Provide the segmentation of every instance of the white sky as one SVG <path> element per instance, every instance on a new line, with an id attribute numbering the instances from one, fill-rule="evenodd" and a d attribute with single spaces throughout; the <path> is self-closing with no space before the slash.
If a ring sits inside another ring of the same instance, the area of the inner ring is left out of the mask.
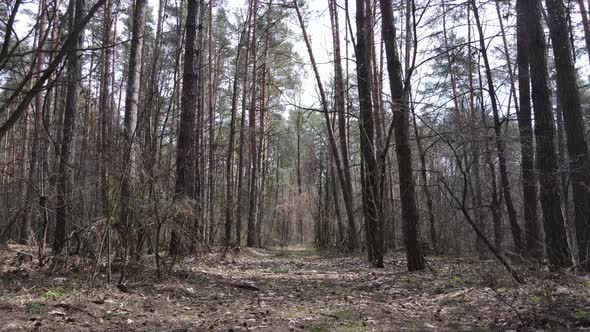
<path id="1" fill-rule="evenodd" d="M 324 85 L 327 86 L 333 74 L 332 55 L 332 38 L 330 28 L 330 19 L 328 11 L 328 0 L 307 0 L 309 7 L 307 13 L 307 31 L 310 37 L 314 53 Z M 296 16 L 294 11 L 287 19 L 294 33 L 293 40 L 295 47 L 295 51 L 299 53 L 305 64 L 306 73 L 302 73 L 301 103 L 305 107 L 319 107 L 319 101 L 315 79 Z M 489 43 L 489 50 L 497 48 L 503 49 L 501 38 L 498 34 L 499 26 L 493 2 L 479 11 L 484 23 L 486 37 L 490 38 Z M 423 51 L 436 46 L 428 36 L 437 32 L 430 28 L 418 27 L 419 43 L 418 50 Z M 428 63 L 415 70 L 412 84 L 414 91 L 420 90 L 421 84 L 430 79 Z M 23 38 L 30 29 L 31 23 L 25 14 L 20 13 L 17 17 L 16 30 L 19 38 Z M 233 9 L 247 8 L 248 0 L 226 0 L 225 5 L 231 20 Z M 342 54 L 344 58 L 346 47 L 344 42 L 346 25 L 344 12 L 340 11 L 339 16 Z M 431 7 L 427 11 L 420 24 L 426 23 L 427 19 L 440 11 L 439 1 L 430 2 Z M 583 74 L 585 79 L 590 71 L 586 55 L 578 58 L 578 66 L 583 67 Z M 395 12 L 396 22 L 398 24 L 398 43 L 404 43 L 399 37 L 402 35 L 403 13 Z M 460 26 L 452 27 L 450 19 L 447 28 L 452 29 L 459 35 L 466 36 L 465 18 Z M 354 1 L 349 0 L 349 11 L 353 32 L 356 34 L 354 24 L 355 6 Z M 29 1 L 21 7 L 21 12 L 25 9 L 37 14 L 37 5 Z M 507 104 L 507 86 L 500 87 L 500 98 L 503 105 Z M 577 4 L 570 2 L 574 10 L 572 18 L 575 24 L 580 21 Z M 356 75 L 354 62 L 349 61 L 349 75 Z M 511 8 L 511 15 L 508 22 L 504 22 L 506 26 L 514 23 L 514 8 Z M 158 0 L 148 0 L 150 7 L 157 11 Z M 509 44 L 514 42 L 514 28 L 508 31 Z M 465 2 L 456 0 L 447 0 L 448 7 Z M 447 100 L 428 100 L 427 102 L 439 105 Z M 348 56 L 353 57 L 353 46 L 349 43 Z M 421 62 L 428 54 L 420 53 L 417 63 Z M 574 29 L 574 33 L 579 37 L 583 34 L 579 29 Z M 124 6 L 128 6 L 131 0 L 121 0 Z M 506 62 L 495 61 L 492 66 L 502 65 Z M 376 36 L 376 42 L 380 43 L 380 36 Z M 344 6 L 344 0 L 339 0 L 340 5 Z M 476 41 L 477 36 L 474 32 L 473 37 Z M 384 93 L 388 93 L 386 84 Z M 34 36 L 30 36 L 30 44 Z M 516 61 L 512 60 L 514 66 Z"/>

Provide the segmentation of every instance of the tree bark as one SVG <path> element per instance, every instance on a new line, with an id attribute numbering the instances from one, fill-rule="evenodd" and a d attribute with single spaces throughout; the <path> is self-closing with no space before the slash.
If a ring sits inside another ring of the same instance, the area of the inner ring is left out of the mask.
<path id="1" fill-rule="evenodd" d="M 104 48 L 102 51 L 102 59 L 100 85 L 99 108 L 101 123 L 100 128 L 100 142 L 98 143 L 99 163 L 99 184 L 100 206 L 103 216 L 108 217 L 109 212 L 108 197 L 108 153 L 109 141 L 111 110 L 110 81 L 111 83 L 111 50 Z M 102 40 L 103 48 L 111 43 L 111 27 L 113 22 L 112 17 L 112 2 L 108 0 L 104 11 L 105 29 Z"/>
<path id="2" fill-rule="evenodd" d="M 525 236 L 525 253 L 532 258 L 542 256 L 542 245 L 537 217 L 537 202 L 538 198 L 537 189 L 537 180 L 534 167 L 534 156 L 533 135 L 531 115 L 532 108 L 531 103 L 530 80 L 528 36 L 525 13 L 523 12 L 524 0 L 520 0 L 516 2 L 517 16 L 517 62 L 519 90 L 519 109 L 517 113 L 521 150 L 522 161 L 521 165 L 522 171 L 523 200 L 524 208 Z"/>
<path id="3" fill-rule="evenodd" d="M 344 175 L 346 188 L 344 191 L 348 192 L 347 196 L 351 197 L 353 192 L 347 139 L 346 118 L 345 91 L 341 55 L 338 10 L 334 0 L 329 0 L 332 29 L 332 34 L 334 53 L 334 82 L 335 108 L 338 114 L 338 130 L 340 151 L 342 155 L 342 168 Z M 355 222 L 351 223 L 349 218 L 347 238 L 346 243 L 349 249 L 353 250 L 358 247 L 358 242 Z M 353 205 L 352 201 L 347 202 L 345 196 L 345 204 Z"/>
<path id="4" fill-rule="evenodd" d="M 176 183 L 175 188 L 176 194 L 181 196 L 185 195 L 193 199 L 195 194 L 194 181 L 194 159 L 193 154 L 195 142 L 193 137 L 195 129 L 197 91 L 196 90 L 195 44 L 197 29 L 197 17 L 199 9 L 198 0 L 187 0 L 187 11 L 185 39 L 185 49 L 183 75 L 183 85 L 181 101 L 181 109 L 178 138 L 177 146 L 176 167 Z"/>
<path id="5" fill-rule="evenodd" d="M 362 187 L 363 193 L 363 206 L 365 221 L 365 230 L 367 234 L 367 250 L 369 262 L 377 267 L 383 267 L 383 241 L 378 241 L 382 234 L 380 214 L 381 206 L 379 194 L 378 171 L 375 155 L 374 124 L 371 90 L 370 69 L 370 50 L 369 39 L 370 27 L 367 15 L 370 11 L 365 0 L 356 0 L 356 16 L 357 38 L 356 49 L 358 90 L 360 107 L 359 116 L 360 143 L 362 168 L 361 175 L 363 179 Z"/>
<path id="6" fill-rule="evenodd" d="M 67 76 L 67 83 L 66 100 L 64 112 L 64 120 L 62 130 L 62 138 L 59 155 L 59 162 L 57 186 L 56 213 L 56 223 L 53 246 L 53 250 L 56 254 L 61 253 L 65 245 L 68 217 L 68 198 L 70 191 L 69 175 L 71 148 L 76 114 L 78 106 L 79 90 L 79 82 L 81 75 L 81 66 L 80 57 L 78 51 L 81 47 L 81 32 L 74 28 L 81 25 L 81 20 L 84 2 L 80 0 L 70 0 L 69 6 L 68 27 L 75 41 L 69 48 L 66 64 Z"/>
<path id="7" fill-rule="evenodd" d="M 301 113 L 298 109 L 297 113 L 296 124 L 296 133 L 297 137 L 296 148 L 297 149 L 296 154 L 296 171 L 297 181 L 298 199 L 301 205 L 302 195 L 302 188 L 301 165 Z M 298 243 L 302 244 L 304 240 L 303 232 L 303 228 L 302 207 L 297 212 L 297 219 L 298 239 Z"/>
<path id="8" fill-rule="evenodd" d="M 232 225 L 234 224 L 234 203 L 233 192 L 234 194 L 232 178 L 233 180 L 233 164 L 235 144 L 235 127 L 239 90 L 238 81 L 239 77 L 240 57 L 246 30 L 245 26 L 240 35 L 236 53 L 234 75 L 232 85 L 232 91 L 230 123 L 228 148 L 226 158 L 226 184 L 225 192 L 226 196 L 225 217 L 225 229 L 224 227 L 225 245 L 228 246 L 231 244 Z"/>
<path id="9" fill-rule="evenodd" d="M 402 79 L 401 66 L 396 44 L 392 4 L 387 0 L 380 0 L 380 5 L 382 17 L 382 37 L 385 43 L 390 86 L 393 105 L 393 120 L 395 127 L 395 134 L 396 150 L 398 162 L 399 182 L 402 210 L 403 226 L 405 230 L 404 239 L 406 246 L 408 270 L 412 271 L 422 270 L 426 267 L 419 239 L 419 217 L 415 197 L 415 187 L 412 168 L 411 149 L 409 143 L 409 109 Z"/>
<path id="10" fill-rule="evenodd" d="M 135 184 L 137 170 L 138 148 L 136 139 L 138 118 L 140 81 L 142 57 L 142 48 L 144 36 L 146 0 L 136 0 L 134 7 L 130 50 L 128 64 L 126 97 L 125 100 L 124 123 L 123 140 L 122 173 L 120 199 L 120 217 L 119 222 L 122 227 L 124 246 L 131 246 L 130 239 L 131 233 L 136 231 L 134 225 L 135 218 L 132 212 L 131 205 L 132 188 Z"/>
<path id="11" fill-rule="evenodd" d="M 539 0 L 522 0 L 522 6 L 516 7 L 523 11 L 518 13 L 525 17 L 528 34 L 528 50 L 536 50 L 529 54 L 532 96 L 534 115 L 534 131 L 536 139 L 536 146 L 537 168 L 539 176 L 539 182 L 542 189 L 540 196 L 543 215 L 543 224 L 545 235 L 546 252 L 550 263 L 553 267 L 560 268 L 571 266 L 571 255 L 567 244 L 561 200 L 558 175 L 559 171 L 554 140 L 555 130 L 548 79 L 545 38 L 540 18 L 541 5 Z"/>
<path id="12" fill-rule="evenodd" d="M 582 22 L 584 33 L 584 38 L 586 49 L 587 55 L 590 60 L 590 23 L 588 17 L 588 13 L 587 11 L 583 0 L 577 0 L 580 9 L 580 13 L 582 18 Z"/>
<path id="13" fill-rule="evenodd" d="M 19 242 L 23 244 L 28 243 L 32 239 L 31 235 L 35 209 L 33 205 L 34 198 L 40 188 L 39 178 L 40 152 L 40 133 L 42 125 L 43 105 L 44 94 L 40 92 L 35 96 L 33 114 L 33 123 L 31 127 L 31 137 L 32 141 L 30 150 L 29 169 L 28 177 L 29 181 L 26 194 L 25 201 L 26 208 L 23 214 L 23 218 L 21 226 L 19 230 Z M 36 38 L 35 71 L 39 73 L 43 72 L 45 65 L 45 57 L 43 53 L 45 41 L 47 36 L 47 6 L 45 1 L 40 1 L 37 34 Z"/>
<path id="14" fill-rule="evenodd" d="M 251 100 L 249 108 L 249 119 L 248 123 L 250 144 L 250 162 L 249 166 L 250 172 L 248 221 L 247 236 L 247 247 L 253 247 L 257 245 L 256 236 L 256 214 L 258 189 L 257 182 L 258 169 L 257 160 L 256 126 L 257 94 L 257 18 L 258 8 L 258 0 L 253 0 L 253 7 L 251 43 L 250 47 L 252 67 Z"/>
<path id="15" fill-rule="evenodd" d="M 568 154 L 568 162 L 572 185 L 575 215 L 576 235 L 580 263 L 583 270 L 590 271 L 590 158 L 584 130 L 584 121 L 577 82 L 576 70 L 573 63 L 571 49 L 568 37 L 570 31 L 567 25 L 564 5 L 561 1 L 553 0 L 546 0 L 550 37 L 552 42 L 556 71 L 557 93 L 564 121 Z"/>
<path id="16" fill-rule="evenodd" d="M 421 135 L 418 130 L 418 125 L 416 120 L 416 116 L 414 107 L 411 107 L 414 128 L 414 132 L 419 155 L 420 165 L 421 165 L 420 172 L 421 177 L 422 181 L 423 189 L 424 196 L 426 200 L 429 224 L 429 232 L 431 244 L 435 252 L 438 252 L 437 239 L 436 226 L 436 222 L 434 214 L 433 202 L 431 193 L 429 188 L 429 184 L 427 172 L 426 159 L 426 153 L 423 148 Z"/>
<path id="17" fill-rule="evenodd" d="M 251 31 L 251 22 L 253 15 L 253 5 L 252 0 L 250 0 L 248 9 L 249 13 L 247 22 L 245 23 L 248 28 L 246 35 L 246 44 L 243 79 L 242 82 L 242 97 L 241 104 L 242 107 L 240 123 L 240 146 L 238 154 L 238 179 L 237 192 L 238 196 L 236 206 L 237 206 L 236 233 L 236 237 L 237 249 L 241 246 L 242 213 L 244 206 L 243 200 L 245 195 L 243 188 L 244 176 L 244 160 L 245 132 L 245 121 L 248 98 L 249 59 Z"/>

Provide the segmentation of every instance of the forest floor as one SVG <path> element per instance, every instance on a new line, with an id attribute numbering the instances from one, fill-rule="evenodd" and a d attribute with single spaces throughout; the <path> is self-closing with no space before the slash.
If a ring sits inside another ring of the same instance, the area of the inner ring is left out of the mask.
<path id="1" fill-rule="evenodd" d="M 0 330 L 81 331 L 337 331 L 554 331 L 590 329 L 590 277 L 553 273 L 519 265 L 518 270 L 526 280 L 526 285 L 518 285 L 496 262 L 437 257 L 428 257 L 431 269 L 417 273 L 407 273 L 403 252 L 389 255 L 384 269 L 371 269 L 362 256 L 354 257 L 302 248 L 283 250 L 246 249 L 239 254 L 209 254 L 182 261 L 168 278 L 159 280 L 149 257 L 128 269 L 129 279 L 125 287 L 105 287 L 102 274 L 90 288 L 89 277 L 92 265 L 70 258 L 66 264 L 50 264 L 41 269 L 18 253 L 34 248 L 11 245 L 8 250 L 0 250 Z"/>

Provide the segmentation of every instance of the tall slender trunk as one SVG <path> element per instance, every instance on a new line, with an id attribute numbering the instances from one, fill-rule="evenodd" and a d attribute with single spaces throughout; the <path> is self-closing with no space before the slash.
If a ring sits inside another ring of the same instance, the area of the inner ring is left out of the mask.
<path id="1" fill-rule="evenodd" d="M 500 27 L 500 32 L 502 39 L 502 44 L 507 66 L 510 88 L 510 93 L 514 100 L 514 106 L 517 114 L 518 114 L 520 105 L 518 101 L 519 99 L 516 92 L 516 79 L 514 78 L 513 71 L 512 61 L 510 56 L 504 23 L 503 18 L 501 14 L 499 1 L 495 1 L 495 7 L 498 20 Z"/>
<path id="2" fill-rule="evenodd" d="M 487 127 L 484 115 L 484 104 L 481 100 L 480 109 L 480 113 L 484 119 L 481 123 L 483 127 L 478 126 L 478 109 L 475 103 L 475 86 L 473 81 L 474 73 L 474 62 L 472 58 L 473 54 L 471 20 L 471 12 L 468 7 L 467 19 L 468 37 L 468 52 L 469 56 L 468 69 L 469 109 L 468 119 L 469 121 L 471 141 L 469 145 L 470 151 L 472 158 L 472 166 L 467 176 L 466 182 L 472 197 L 472 203 L 474 206 L 474 220 L 478 223 L 478 227 L 485 233 L 485 222 L 482 207 L 481 172 L 480 174 L 480 154 L 481 128 L 483 128 L 484 136 L 487 140 Z M 480 256 L 484 255 L 484 244 L 481 237 L 476 235 L 476 250 Z M 456 109 L 463 108 L 463 104 L 459 105 L 456 89 L 453 92 Z M 467 157 L 468 153 L 464 151 L 463 158 L 465 165 L 468 165 Z M 452 74 L 452 61 L 448 54 L 447 59 Z M 478 66 L 478 72 L 481 82 L 481 72 Z M 445 39 L 445 44 L 448 50 L 448 44 Z M 458 121 L 460 124 L 460 116 L 458 116 Z"/>
<path id="3" fill-rule="evenodd" d="M 354 213 L 352 195 L 352 191 L 349 190 L 343 168 L 341 158 L 334 135 L 329 115 L 329 107 L 315 59 L 299 7 L 296 0 L 293 0 L 293 2 L 303 34 L 307 49 L 312 65 L 321 100 L 322 108 L 327 129 L 330 148 L 333 155 L 334 161 L 336 168 L 341 189 L 342 189 L 349 228 L 349 241 L 348 245 L 350 250 L 355 250 L 358 246 L 357 233 L 354 218 Z"/>
<path id="4" fill-rule="evenodd" d="M 31 239 L 32 225 L 35 208 L 33 206 L 33 201 L 39 187 L 39 172 L 40 133 L 42 125 L 43 103 L 44 95 L 42 92 L 38 92 L 35 97 L 34 102 L 34 112 L 31 136 L 32 143 L 30 148 L 29 171 L 28 178 L 30 183 L 27 187 L 25 202 L 26 206 L 23 216 L 23 220 L 20 229 L 19 242 L 24 243 L 28 243 Z M 47 37 L 47 6 L 46 1 L 40 1 L 39 10 L 39 22 L 37 30 L 36 42 L 35 69 L 37 73 L 43 72 L 45 65 L 45 57 L 43 53 L 45 41 Z"/>
<path id="5" fill-rule="evenodd" d="M 528 49 L 536 51 L 530 52 L 529 57 L 534 117 L 534 131 L 536 139 L 536 146 L 537 168 L 539 176 L 539 183 L 541 187 L 540 196 L 543 218 L 543 224 L 545 235 L 546 252 L 550 263 L 553 267 L 566 267 L 571 265 L 571 255 L 567 244 L 559 185 L 557 155 L 554 141 L 555 130 L 548 79 L 545 38 L 540 18 L 541 5 L 539 0 L 522 0 L 522 6 L 516 6 L 526 18 L 526 23 L 528 34 Z"/>
<path id="6" fill-rule="evenodd" d="M 584 33 L 584 37 L 587 55 L 590 60 L 590 24 L 587 11 L 583 0 L 577 0 L 580 10 L 580 11 Z"/>
<path id="7" fill-rule="evenodd" d="M 267 174 L 269 169 L 268 160 L 268 143 L 267 138 L 268 132 L 269 102 L 270 94 L 269 89 L 270 83 L 270 73 L 268 69 L 269 58 L 271 29 L 272 25 L 271 15 L 272 11 L 273 1 L 271 0 L 267 4 L 265 38 L 263 52 L 263 62 L 261 66 L 260 81 L 261 81 L 259 106 L 260 112 L 259 146 L 258 153 L 258 164 L 260 168 L 260 185 L 258 193 L 259 196 L 258 201 L 256 228 L 256 241 L 258 246 L 262 246 L 262 231 L 264 218 L 266 194 Z"/>
<path id="8" fill-rule="evenodd" d="M 236 239 L 237 247 L 239 248 L 241 244 L 242 214 L 243 208 L 243 201 L 245 194 L 243 191 L 244 173 L 244 167 L 243 163 L 245 139 L 245 121 L 248 97 L 249 60 L 251 32 L 252 28 L 251 21 L 254 16 L 253 11 L 253 1 L 249 0 L 249 13 L 247 22 L 245 23 L 248 28 L 246 35 L 246 52 L 244 58 L 244 69 L 242 85 L 242 99 L 241 104 L 242 107 L 240 123 L 240 146 L 238 154 L 238 180 L 237 191 L 238 197 L 236 205 L 237 206 L 236 233 Z"/>
<path id="9" fill-rule="evenodd" d="M 540 257 L 542 253 L 542 245 L 537 217 L 537 202 L 538 198 L 537 189 L 537 179 L 534 167 L 534 154 L 533 137 L 531 113 L 532 109 L 531 102 L 530 80 L 529 57 L 528 34 L 526 24 L 526 18 L 522 8 L 519 8 L 525 5 L 523 0 L 519 0 L 516 4 L 517 8 L 517 63 L 518 73 L 519 95 L 520 104 L 517 114 L 520 139 L 522 161 L 521 165 L 522 171 L 523 200 L 524 208 L 525 236 L 525 252 L 530 257 Z"/>
<path id="10" fill-rule="evenodd" d="M 516 251 L 520 253 L 523 249 L 522 236 L 522 231 L 518 223 L 516 212 L 513 203 L 509 177 L 507 169 L 507 165 L 504 141 L 502 140 L 501 125 L 499 114 L 499 107 L 497 104 L 496 93 L 486 47 L 485 38 L 479 16 L 479 11 L 474 0 L 469 0 L 473 11 L 479 36 L 480 50 L 484 63 L 489 94 L 492 107 L 494 126 L 495 139 L 500 171 L 501 186 L 503 191 L 505 204 L 507 209 L 510 226 Z"/>
<path id="11" fill-rule="evenodd" d="M 349 192 L 348 196 L 352 197 L 352 180 L 349 157 L 347 140 L 346 119 L 345 90 L 344 84 L 341 52 L 339 27 L 338 10 L 334 0 L 329 0 L 332 29 L 332 35 L 334 51 L 334 69 L 335 107 L 338 114 L 338 130 L 340 151 L 342 155 L 342 168 L 344 175 L 346 189 L 344 191 Z M 355 249 L 358 245 L 356 226 L 349 217 L 348 222 L 347 246 L 351 249 Z M 345 204 L 354 204 L 351 202 L 347 202 L 345 196 Z"/>
<path id="12" fill-rule="evenodd" d="M 297 137 L 296 147 L 297 149 L 296 169 L 297 181 L 298 199 L 301 203 L 302 195 L 301 167 L 301 112 L 297 111 L 296 125 Z M 297 213 L 298 242 L 301 244 L 304 240 L 303 233 L 303 222 L 302 211 L 301 207 Z"/>
<path id="13" fill-rule="evenodd" d="M 251 54 L 252 69 L 251 98 L 249 109 L 249 116 L 248 127 L 250 143 L 250 152 L 249 167 L 250 171 L 249 198 L 247 241 L 247 246 L 252 247 L 257 245 L 256 240 L 256 213 L 258 189 L 257 180 L 258 167 L 257 162 L 256 124 L 257 92 L 257 26 L 258 0 L 253 0 L 253 14 L 251 23 L 252 27 L 251 42 L 250 50 Z"/>
<path id="14" fill-rule="evenodd" d="M 549 27 L 553 50 L 556 72 L 557 92 L 564 121 L 568 153 L 568 162 L 572 185 L 575 215 L 576 235 L 578 247 L 578 253 L 582 269 L 590 272 L 590 156 L 585 138 L 584 122 L 577 82 L 577 76 L 572 57 L 571 48 L 568 38 L 570 32 L 566 20 L 565 8 L 563 2 L 554 0 L 546 0 Z"/>
<path id="15" fill-rule="evenodd" d="M 213 60 L 214 56 L 213 51 L 213 34 L 212 30 L 213 12 L 213 3 L 210 1 L 208 5 L 208 67 L 208 120 L 208 151 L 207 184 L 207 200 L 209 232 L 209 237 L 208 238 L 209 244 L 213 244 L 215 228 L 215 211 L 214 207 L 215 185 L 215 152 L 216 148 L 215 141 L 215 112 L 216 104 L 214 92 L 217 88 L 214 81 L 213 74 Z"/>
<path id="16" fill-rule="evenodd" d="M 356 0 L 356 15 L 357 37 L 356 49 L 358 90 L 360 107 L 359 120 L 361 159 L 363 165 L 361 176 L 363 180 L 363 208 L 365 220 L 365 230 L 367 237 L 367 250 L 369 262 L 378 267 L 383 267 L 383 242 L 378 240 L 378 236 L 381 235 L 381 221 L 379 217 L 381 207 L 379 195 L 379 189 L 375 151 L 373 107 L 372 102 L 370 72 L 370 47 L 369 43 L 370 23 L 367 15 L 370 11 L 365 0 Z"/>
<path id="17" fill-rule="evenodd" d="M 69 179 L 70 158 L 76 112 L 78 107 L 79 89 L 79 82 L 81 75 L 81 64 L 78 51 L 81 47 L 81 31 L 77 31 L 74 37 L 76 41 L 69 50 L 66 63 L 67 79 L 67 83 L 66 100 L 64 112 L 64 118 L 62 130 L 62 138 L 59 155 L 59 162 L 57 186 L 56 217 L 56 223 L 53 246 L 54 253 L 59 253 L 63 250 L 65 243 L 68 218 L 68 205 L 67 201 L 70 192 Z M 70 0 L 69 6 L 68 27 L 71 32 L 80 24 L 84 5 L 83 1 Z"/>
<path id="18" fill-rule="evenodd" d="M 111 43 L 111 27 L 113 22 L 111 10 L 112 10 L 112 1 L 108 0 L 104 12 L 105 28 L 102 41 L 103 50 L 102 51 L 102 59 L 100 85 L 99 107 L 101 123 L 100 130 L 100 142 L 98 143 L 99 155 L 99 184 L 100 206 L 101 212 L 103 216 L 107 217 L 109 212 L 108 197 L 108 156 L 111 110 L 111 98 L 110 94 L 111 72 L 111 50 L 105 47 Z"/>
<path id="19" fill-rule="evenodd" d="M 185 41 L 185 49 L 183 71 L 183 79 L 181 102 L 181 110 L 178 134 L 176 162 L 176 179 L 175 190 L 177 195 L 181 196 L 185 195 L 190 198 L 194 198 L 195 194 L 194 180 L 194 152 L 195 142 L 194 138 L 197 98 L 196 81 L 195 44 L 197 32 L 197 18 L 199 10 L 199 5 L 198 0 L 187 0 L 187 5 Z"/>
<path id="20" fill-rule="evenodd" d="M 232 91 L 230 125 L 228 143 L 228 149 L 226 159 L 226 184 L 226 195 L 225 218 L 225 226 L 224 231 L 225 239 L 225 245 L 229 246 L 231 242 L 232 232 L 232 226 L 234 223 L 234 200 L 233 196 L 234 192 L 232 178 L 233 180 L 233 164 L 235 144 L 235 127 L 237 108 L 237 104 L 239 92 L 239 87 L 238 83 L 241 54 L 246 29 L 245 26 L 240 34 L 236 55 L 234 75 L 232 85 Z"/>
<path id="21" fill-rule="evenodd" d="M 337 233 L 338 231 L 337 241 L 338 245 L 344 244 L 345 238 L 345 230 L 341 215 L 340 205 L 338 197 L 338 187 L 336 179 L 336 174 L 334 164 L 333 166 L 333 162 L 330 167 L 330 176 L 333 180 L 331 182 L 332 188 L 332 195 L 334 202 L 334 208 L 335 216 L 337 223 Z"/>
<path id="22" fill-rule="evenodd" d="M 196 140 L 193 152 L 196 160 L 195 175 L 195 193 L 197 213 L 192 226 L 196 237 L 196 241 L 202 244 L 207 243 L 208 234 L 207 229 L 208 220 L 205 216 L 206 208 L 206 185 L 205 181 L 206 175 L 206 154 L 205 131 L 205 85 L 206 81 L 204 61 L 205 37 L 204 29 L 205 15 L 205 0 L 199 0 L 198 6 L 199 10 L 197 17 L 197 35 L 195 45 L 195 60 L 196 82 L 196 132 L 193 134 Z M 191 251 L 195 248 L 191 243 Z"/>
<path id="23" fill-rule="evenodd" d="M 129 241 L 132 232 L 136 231 L 133 225 L 135 218 L 132 213 L 131 205 L 132 187 L 134 187 L 137 173 L 138 151 L 138 147 L 136 137 L 138 126 L 139 94 L 142 57 L 142 47 L 144 38 L 145 24 L 145 16 L 146 0 L 136 0 L 134 7 L 130 49 L 129 56 L 127 76 L 127 85 L 125 101 L 123 141 L 122 172 L 120 199 L 120 218 L 119 220 L 123 236 L 124 245 L 126 248 L 132 245 Z"/>
<path id="24" fill-rule="evenodd" d="M 430 191 L 427 173 L 426 158 L 425 152 L 422 143 L 422 139 L 420 134 L 418 130 L 418 125 L 416 119 L 416 115 L 414 107 L 411 107 L 412 116 L 413 120 L 414 132 L 419 155 L 420 165 L 421 163 L 420 173 L 422 181 L 424 197 L 426 198 L 426 202 L 428 215 L 429 225 L 429 232 L 431 244 L 435 252 L 438 252 L 437 239 L 436 227 L 436 223 L 434 213 L 432 196 Z"/>
<path id="25" fill-rule="evenodd" d="M 409 143 L 409 107 L 406 97 L 407 96 L 402 79 L 402 71 L 396 44 L 392 3 L 387 0 L 380 0 L 380 5 L 382 17 L 382 33 L 386 48 L 387 64 L 393 107 L 393 120 L 395 127 L 395 134 L 396 150 L 398 161 L 399 183 L 402 209 L 403 227 L 405 231 L 404 239 L 406 246 L 408 268 L 410 271 L 421 270 L 425 268 L 425 261 L 419 241 L 419 217 L 415 197 L 415 186 L 412 167 L 411 150 Z"/>
<path id="26" fill-rule="evenodd" d="M 486 139 L 485 146 L 485 150 L 486 162 L 488 166 L 491 177 L 491 193 L 490 210 L 492 214 L 493 227 L 494 233 L 494 245 L 497 251 L 500 252 L 502 251 L 502 245 L 504 236 L 502 215 L 501 210 L 499 195 L 497 185 L 497 180 L 495 167 L 492 161 L 492 153 L 489 147 L 488 141 Z"/>

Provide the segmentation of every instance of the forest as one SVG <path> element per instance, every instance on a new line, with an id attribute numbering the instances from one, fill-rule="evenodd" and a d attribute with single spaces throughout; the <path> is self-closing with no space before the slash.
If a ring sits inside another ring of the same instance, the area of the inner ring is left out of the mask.
<path id="1" fill-rule="evenodd" d="M 0 0 L 0 331 L 562 331 L 590 329 L 590 43 L 589 0 L 74 0 Z"/>

